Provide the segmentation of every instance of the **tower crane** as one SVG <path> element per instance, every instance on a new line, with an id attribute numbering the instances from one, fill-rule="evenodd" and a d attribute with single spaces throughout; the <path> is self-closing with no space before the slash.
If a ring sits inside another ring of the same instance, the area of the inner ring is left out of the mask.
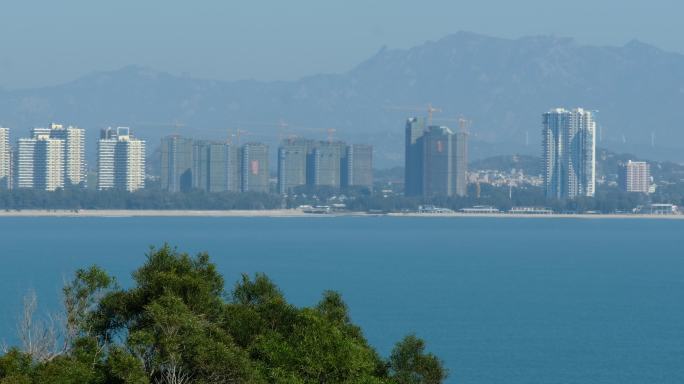
<path id="1" fill-rule="evenodd" d="M 149 122 L 135 123 L 134 126 L 141 127 L 147 127 L 168 128 L 173 128 L 173 135 L 178 135 L 181 128 L 186 127 L 186 124 L 180 122 L 176 120 L 177 121 L 164 123 L 156 122 Z"/>
<path id="2" fill-rule="evenodd" d="M 431 103 L 428 103 L 427 106 L 421 107 L 401 107 L 393 106 L 387 107 L 384 109 L 393 110 L 407 111 L 422 112 L 426 112 L 428 119 L 428 125 L 431 125 L 434 112 L 435 113 L 442 112 L 441 108 L 434 107 Z"/>
<path id="3" fill-rule="evenodd" d="M 435 119 L 435 121 L 454 122 L 458 123 L 459 132 L 461 133 L 465 133 L 467 135 L 471 135 L 470 129 L 472 125 L 472 120 L 470 120 L 462 116 L 461 116 L 457 118 L 443 118 Z"/>

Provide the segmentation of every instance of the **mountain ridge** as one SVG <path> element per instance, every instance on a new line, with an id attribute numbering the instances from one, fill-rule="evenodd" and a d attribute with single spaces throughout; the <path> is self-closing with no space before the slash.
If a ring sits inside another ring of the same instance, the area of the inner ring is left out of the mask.
<path id="1" fill-rule="evenodd" d="M 432 104 L 443 109 L 434 117 L 453 119 L 463 115 L 473 120 L 472 157 L 515 152 L 537 154 L 539 150 L 540 114 L 550 108 L 579 106 L 599 111 L 598 120 L 601 126 L 601 145 L 646 156 L 684 161 L 684 135 L 680 123 L 684 118 L 684 55 L 665 51 L 637 40 L 618 46 L 596 46 L 580 44 L 571 38 L 542 35 L 508 39 L 461 31 L 408 49 L 384 48 L 344 73 L 311 75 L 293 81 L 215 80 L 175 75 L 142 66 L 130 65 L 117 70 L 95 72 L 56 86 L 17 90 L 0 90 L 0 123 L 14 129 L 13 138 L 24 136 L 30 127 L 43 125 L 52 120 L 79 125 L 89 129 L 89 139 L 95 140 L 97 129 L 109 125 L 130 125 L 139 136 L 147 138 L 153 148 L 161 136 L 173 130 L 142 126 L 142 122 L 170 123 L 178 121 L 188 124 L 184 134 L 215 139 L 226 138 L 229 130 L 244 129 L 252 132 L 254 138 L 275 144 L 282 133 L 276 125 L 282 120 L 291 124 L 293 132 L 323 138 L 325 128 L 335 127 L 340 138 L 355 142 L 368 141 L 377 147 L 378 161 L 390 165 L 401 164 L 404 118 L 421 112 L 396 108 L 404 106 L 415 108 Z M 308 127 L 313 129 L 297 132 L 297 127 Z M 658 139 L 651 147 L 653 135 Z"/>

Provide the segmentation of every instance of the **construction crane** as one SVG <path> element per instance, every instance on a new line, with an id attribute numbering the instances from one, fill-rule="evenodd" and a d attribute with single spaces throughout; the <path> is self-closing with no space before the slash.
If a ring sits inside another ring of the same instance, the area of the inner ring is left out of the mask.
<path id="1" fill-rule="evenodd" d="M 178 121 L 166 123 L 145 122 L 139 123 L 135 123 L 134 126 L 139 127 L 148 127 L 169 128 L 173 128 L 173 134 L 178 135 L 181 128 L 187 127 L 185 126 L 187 125 Z"/>
<path id="2" fill-rule="evenodd" d="M 459 132 L 462 133 L 466 133 L 464 134 L 469 135 L 471 134 L 470 129 L 472 125 L 472 120 L 466 119 L 465 117 L 461 116 L 457 118 L 443 118 L 435 119 L 435 121 L 450 122 L 454 122 L 458 123 Z"/>
<path id="3" fill-rule="evenodd" d="M 240 137 L 249 134 L 249 132 L 245 130 L 239 129 L 233 129 L 229 128 L 228 131 L 228 143 L 232 145 L 232 139 L 235 138 L 235 143 L 238 147 L 240 143 Z M 234 131 L 236 133 L 231 133 Z"/>
<path id="4" fill-rule="evenodd" d="M 332 143 L 334 139 L 334 136 L 337 130 L 334 128 L 327 128 L 326 131 L 327 135 L 328 143 Z"/>
<path id="5" fill-rule="evenodd" d="M 290 127 L 290 124 L 286 122 L 281 118 L 278 122 L 274 123 L 270 123 L 268 122 L 264 123 L 246 122 L 240 123 L 236 123 L 236 125 L 243 126 L 251 127 L 272 128 L 278 128 L 278 136 L 280 140 L 288 136 L 287 131 Z"/>
<path id="6" fill-rule="evenodd" d="M 387 107 L 384 109 L 393 110 L 407 111 L 422 112 L 426 112 L 428 119 L 428 125 L 432 124 L 433 113 L 442 112 L 441 108 L 434 107 L 430 102 L 428 105 L 424 107 L 401 107 L 393 106 Z"/>

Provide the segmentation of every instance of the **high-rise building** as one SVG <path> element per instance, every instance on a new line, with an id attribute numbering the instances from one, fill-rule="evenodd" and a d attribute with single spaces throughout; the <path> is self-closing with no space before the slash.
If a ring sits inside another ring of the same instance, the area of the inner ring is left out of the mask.
<path id="1" fill-rule="evenodd" d="M 547 198 L 574 198 L 580 196 L 594 196 L 595 188 L 595 137 L 596 125 L 591 112 L 580 108 L 569 111 L 562 108 L 558 108 L 543 114 L 542 149 L 544 184 Z"/>
<path id="2" fill-rule="evenodd" d="M 424 135 L 426 126 L 424 118 L 418 118 L 414 117 L 407 120 L 405 130 L 405 185 L 404 187 L 406 196 L 419 196 L 423 194 L 423 152 L 422 154 L 423 147 L 420 138 Z"/>
<path id="3" fill-rule="evenodd" d="M 454 150 L 455 164 L 455 176 L 456 182 L 455 191 L 455 195 L 460 196 L 467 196 L 467 191 L 468 177 L 467 173 L 468 165 L 468 148 L 467 144 L 468 140 L 468 132 L 457 132 L 453 138 L 455 141 L 452 148 Z"/>
<path id="4" fill-rule="evenodd" d="M 262 143 L 247 143 L 242 146 L 241 151 L 241 192 L 269 192 L 270 188 L 269 181 L 269 174 L 268 155 L 269 149 L 267 145 Z"/>
<path id="5" fill-rule="evenodd" d="M 11 163 L 10 132 L 9 128 L 0 127 L 0 189 L 7 189 L 11 188 L 11 178 L 12 174 L 11 167 Z"/>
<path id="6" fill-rule="evenodd" d="M 626 192 L 642 193 L 647 194 L 650 192 L 651 176 L 649 163 L 642 161 L 633 161 L 629 160 L 628 162 L 620 165 L 619 168 L 619 184 L 622 190 Z"/>
<path id="7" fill-rule="evenodd" d="M 17 188 L 32 188 L 49 191 L 53 191 L 64 187 L 64 145 L 63 140 L 50 138 L 49 133 L 42 133 L 38 132 L 31 138 L 19 138 L 17 145 L 15 179 L 15 184 Z"/>
<path id="8" fill-rule="evenodd" d="M 405 131 L 405 196 L 465 196 L 467 192 L 467 132 L 454 133 L 449 127 L 438 126 L 431 126 L 426 129 L 424 119 L 420 118 L 411 118 L 407 120 Z"/>
<path id="9" fill-rule="evenodd" d="M 103 129 L 98 144 L 98 190 L 113 189 L 118 189 L 132 192 L 144 188 L 145 182 L 145 141 L 137 139 L 130 135 L 130 129 L 126 127 L 118 127 L 115 132 L 112 128 Z"/>
<path id="10" fill-rule="evenodd" d="M 101 130 L 100 137 L 97 146 L 97 189 L 100 190 L 112 189 L 116 187 L 115 180 L 115 169 L 117 149 L 118 140 L 116 130 L 110 127 Z"/>
<path id="11" fill-rule="evenodd" d="M 65 127 L 62 124 L 50 124 L 49 133 L 50 138 L 62 140 L 64 148 L 64 181 L 65 185 L 81 186 L 85 188 L 87 168 L 86 170 L 85 139 L 85 130 L 81 128 L 71 126 Z M 33 132 L 37 132 L 35 128 Z"/>
<path id="12" fill-rule="evenodd" d="M 325 186 L 335 188 L 341 188 L 341 175 L 342 157 L 346 147 L 346 144 L 342 142 L 321 142 L 313 149 L 312 160 L 312 180 L 314 186 Z"/>
<path id="13" fill-rule="evenodd" d="M 287 139 L 281 143 L 278 152 L 278 191 L 282 194 L 289 194 L 296 188 L 306 185 L 307 181 L 307 159 L 309 155 L 309 149 L 311 146 L 310 140 L 296 139 Z"/>
<path id="14" fill-rule="evenodd" d="M 183 192 L 191 190 L 193 186 L 193 177 L 192 173 L 193 163 L 193 140 L 188 138 L 184 138 L 177 135 L 163 137 L 161 148 L 161 188 L 171 192 Z"/>
<path id="15" fill-rule="evenodd" d="M 346 147 L 342 163 L 342 183 L 344 187 L 364 187 L 370 189 L 373 187 L 373 164 L 372 160 L 373 156 L 373 148 L 371 145 L 359 144 L 352 144 Z"/>
<path id="16" fill-rule="evenodd" d="M 193 167 L 192 172 L 194 188 L 210 192 L 224 192 L 228 191 L 237 192 L 240 190 L 239 175 L 239 151 L 237 147 L 227 143 L 203 141 L 199 141 L 194 143 L 193 158 Z"/>
<path id="17" fill-rule="evenodd" d="M 36 139 L 32 138 L 21 138 L 17 140 L 16 154 L 15 152 L 16 157 L 14 163 L 15 168 L 14 173 L 14 182 L 16 188 L 34 188 L 34 166 Z"/>
<path id="18" fill-rule="evenodd" d="M 426 196 L 453 196 L 457 194 L 458 186 L 459 182 L 457 176 L 458 165 L 456 153 L 457 141 L 456 136 L 448 127 L 440 126 L 430 126 L 423 136 L 418 140 L 422 142 L 423 150 L 423 194 Z"/>

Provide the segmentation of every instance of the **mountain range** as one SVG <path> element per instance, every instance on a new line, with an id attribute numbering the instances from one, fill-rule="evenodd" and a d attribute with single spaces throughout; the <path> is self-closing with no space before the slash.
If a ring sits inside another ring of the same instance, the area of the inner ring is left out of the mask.
<path id="1" fill-rule="evenodd" d="M 175 132 L 185 135 L 223 140 L 238 129 L 243 130 L 240 140 L 266 141 L 275 145 L 278 138 L 291 133 L 325 139 L 328 128 L 336 128 L 335 136 L 353 142 L 369 142 L 375 145 L 377 164 L 387 166 L 401 164 L 403 153 L 403 128 L 406 117 L 426 114 L 428 104 L 442 110 L 433 114 L 435 124 L 453 125 L 461 115 L 471 121 L 471 159 L 509 153 L 539 154 L 541 113 L 556 106 L 581 107 L 597 111 L 600 145 L 617 151 L 627 151 L 652 158 L 684 161 L 684 55 L 665 51 L 636 40 L 621 46 L 593 46 L 580 44 L 569 38 L 543 36 L 507 39 L 460 32 L 408 49 L 383 49 L 346 73 L 316 75 L 293 81 L 219 81 L 173 75 L 147 68 L 132 66 L 113 71 L 94 73 L 61 85 L 34 89 L 0 90 L 0 125 L 12 127 L 14 138 L 27 134 L 29 128 L 54 121 L 81 126 L 89 130 L 89 140 L 95 140 L 97 129 L 111 125 L 128 125 L 154 149 L 161 136 Z M 185 126 L 174 128 L 176 121 Z"/>

